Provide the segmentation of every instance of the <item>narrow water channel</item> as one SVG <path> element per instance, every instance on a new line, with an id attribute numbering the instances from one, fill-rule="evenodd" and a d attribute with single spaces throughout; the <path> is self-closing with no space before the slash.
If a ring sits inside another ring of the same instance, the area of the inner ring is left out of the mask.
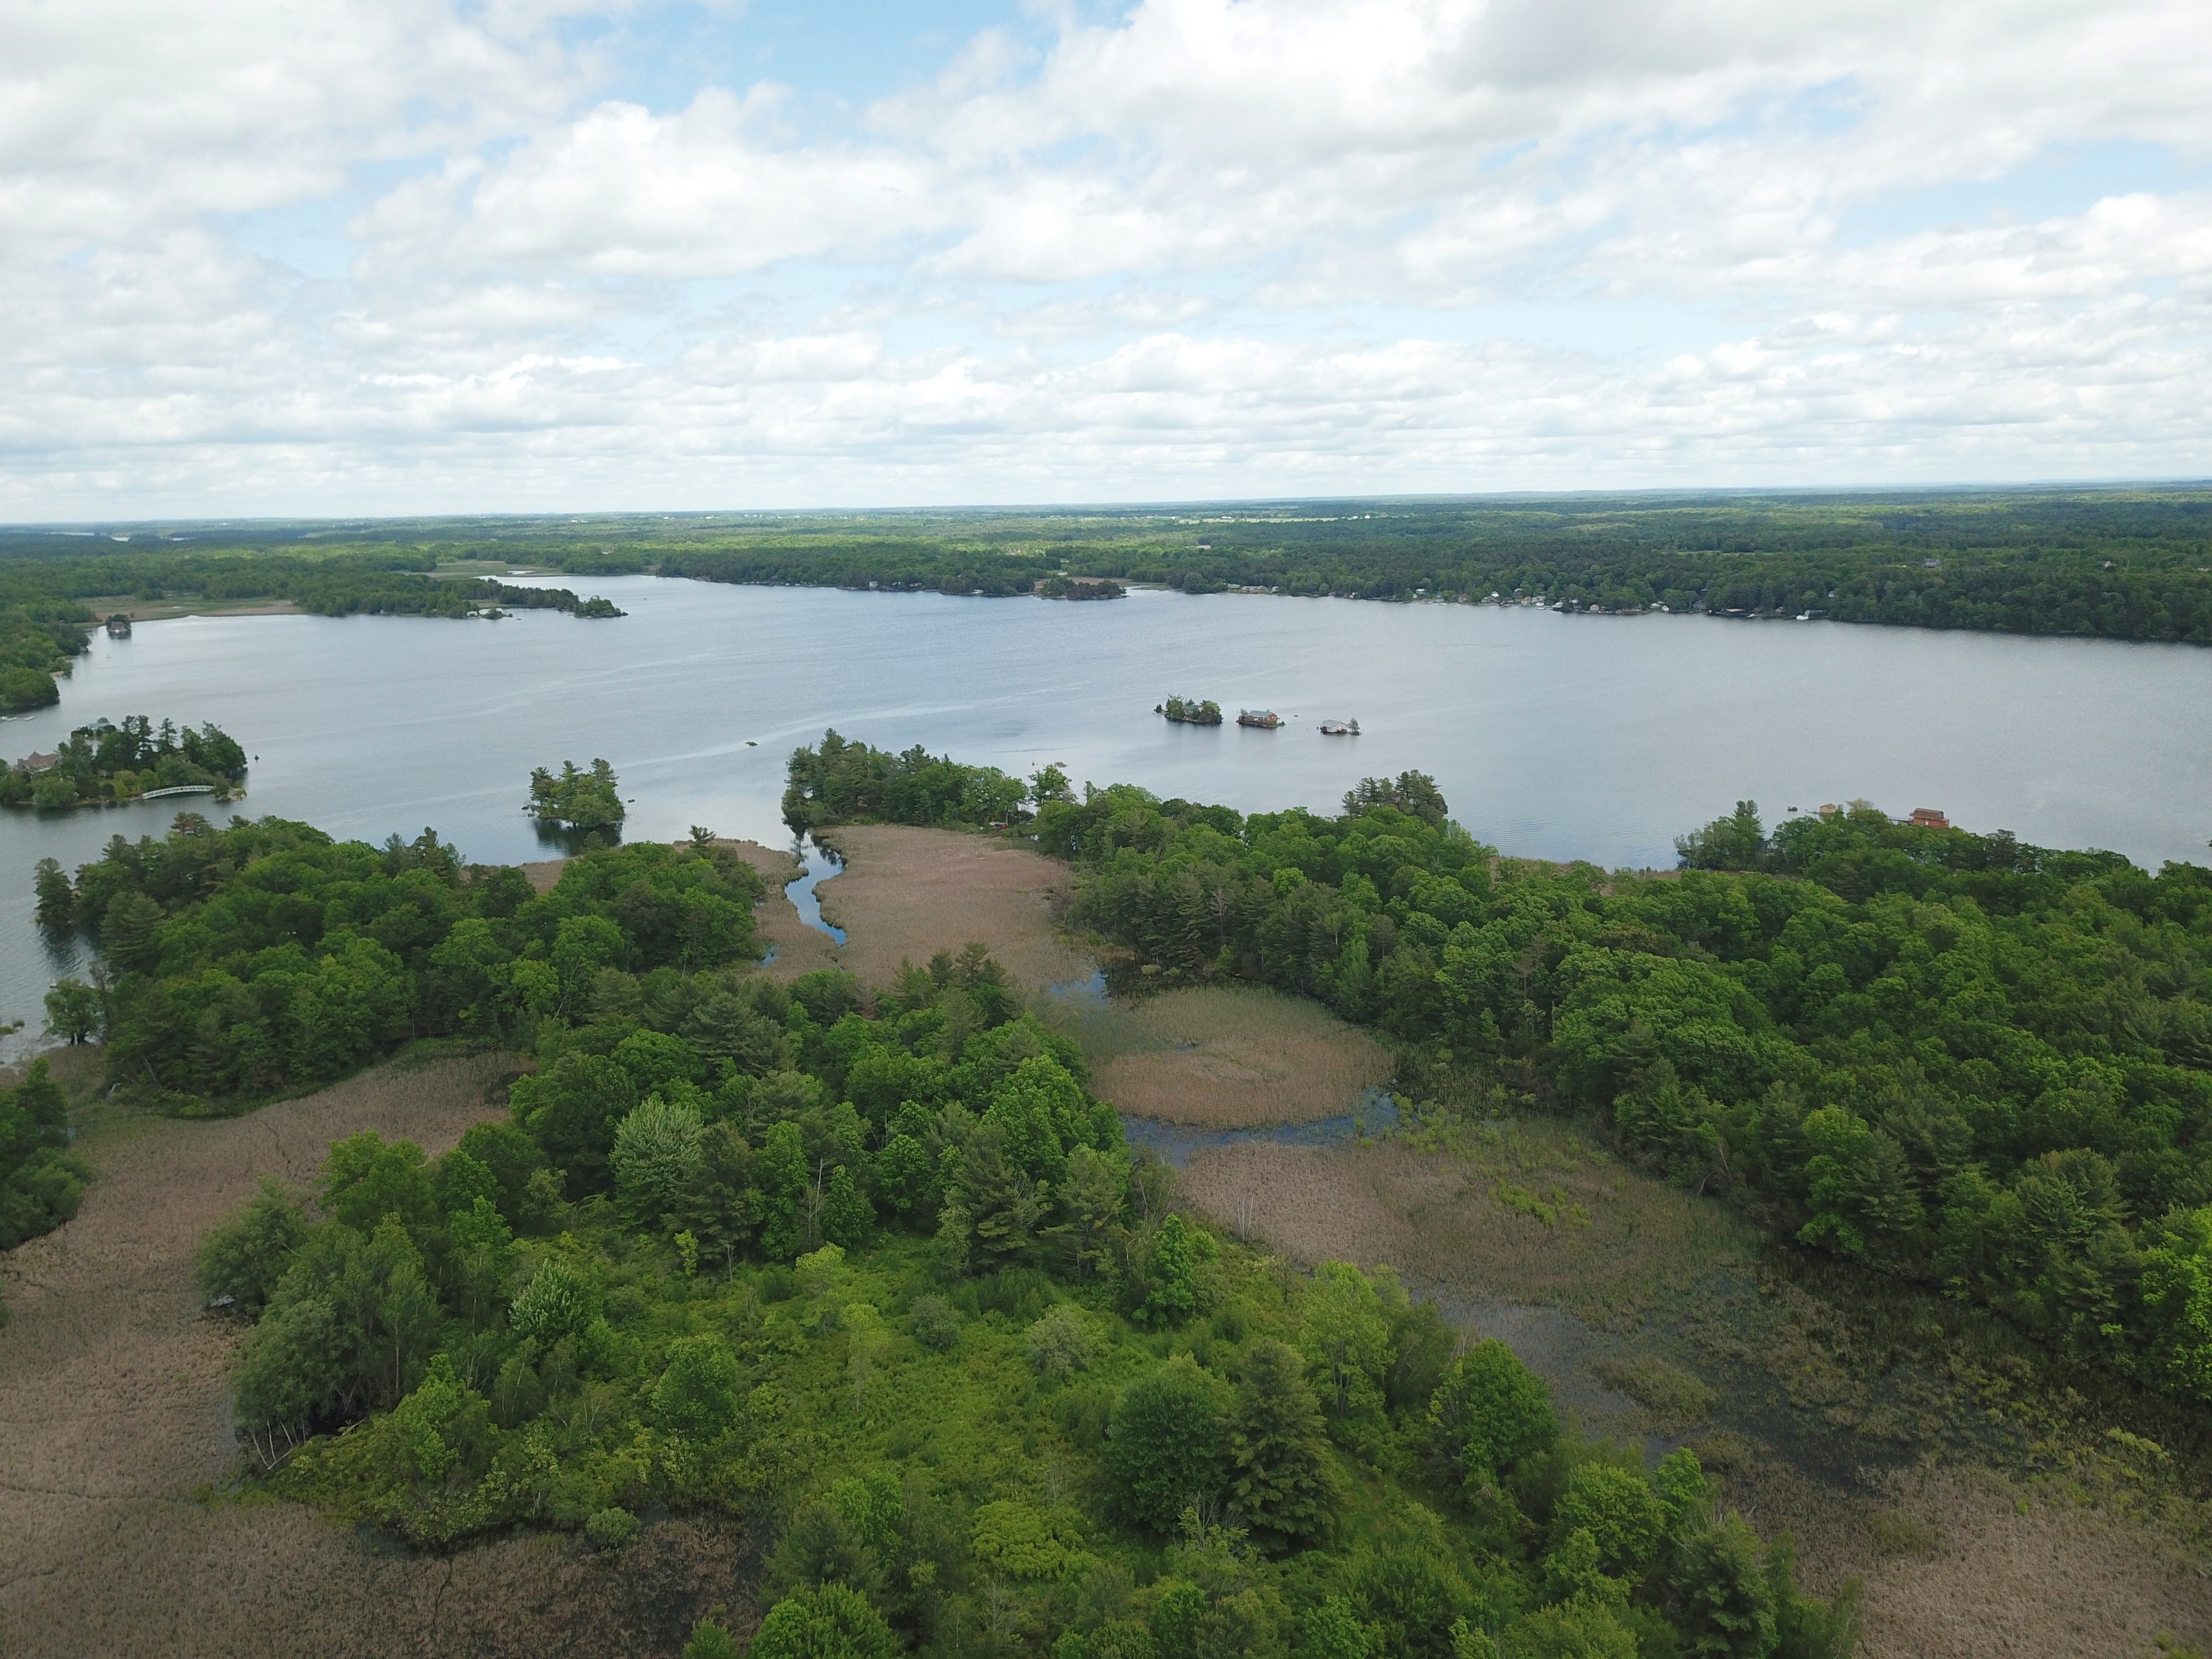
<path id="1" fill-rule="evenodd" d="M 843 945 L 848 938 L 845 930 L 828 922 L 822 915 L 817 890 L 820 883 L 833 878 L 842 870 L 842 863 L 833 852 L 815 841 L 811 835 L 803 835 L 793 843 L 793 853 L 804 866 L 802 874 L 786 884 L 784 893 L 806 926 L 830 935 L 837 944 Z"/>

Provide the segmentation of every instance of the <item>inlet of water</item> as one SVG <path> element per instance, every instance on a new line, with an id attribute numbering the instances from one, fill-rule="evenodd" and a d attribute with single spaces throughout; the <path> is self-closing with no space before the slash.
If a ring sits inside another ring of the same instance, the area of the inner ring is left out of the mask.
<path id="1" fill-rule="evenodd" d="M 846 943 L 846 931 L 825 921 L 822 915 L 817 890 L 820 883 L 836 876 L 843 866 L 835 854 L 815 841 L 811 835 L 803 835 L 793 843 L 793 854 L 804 866 L 803 873 L 785 885 L 784 893 L 806 926 L 830 935 L 838 945 Z"/>

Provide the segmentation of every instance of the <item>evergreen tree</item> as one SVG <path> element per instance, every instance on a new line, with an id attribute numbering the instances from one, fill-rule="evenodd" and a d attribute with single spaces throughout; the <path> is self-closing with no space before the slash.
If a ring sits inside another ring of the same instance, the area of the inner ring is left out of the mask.
<path id="1" fill-rule="evenodd" d="M 1774 1592 L 1761 1564 L 1757 1539 L 1740 1518 L 1732 1515 L 1724 1521 L 1706 1525 L 1679 1540 L 1668 1579 L 1675 1623 L 1683 1638 L 1685 1652 L 1705 1659 L 1766 1659 L 1778 1640 Z"/>
<path id="2" fill-rule="evenodd" d="M 1163 1535 L 1171 1533 L 1187 1505 L 1216 1497 L 1221 1486 L 1220 1417 L 1211 1384 L 1193 1364 L 1179 1358 L 1131 1384 L 1113 1413 L 1104 1459 L 1114 1511 L 1128 1524 Z"/>
<path id="3" fill-rule="evenodd" d="M 35 869 L 36 917 L 39 925 L 53 929 L 69 927 L 76 921 L 76 896 L 70 883 L 59 863 L 50 856 L 39 860 Z"/>
<path id="4" fill-rule="evenodd" d="M 1244 1356 L 1244 1375 L 1228 1425 L 1227 1443 L 1231 1494 L 1255 1532 L 1285 1545 L 1324 1542 L 1332 1532 L 1340 1495 L 1328 1460 L 1324 1425 L 1317 1402 L 1303 1376 L 1299 1357 L 1284 1343 L 1264 1340 L 1255 1343 Z"/>
<path id="5" fill-rule="evenodd" d="M 108 905 L 100 924 L 100 946 L 109 963 L 118 971 L 149 975 L 158 969 L 160 952 L 158 930 L 164 916 L 160 904 L 141 891 L 125 892 Z"/>

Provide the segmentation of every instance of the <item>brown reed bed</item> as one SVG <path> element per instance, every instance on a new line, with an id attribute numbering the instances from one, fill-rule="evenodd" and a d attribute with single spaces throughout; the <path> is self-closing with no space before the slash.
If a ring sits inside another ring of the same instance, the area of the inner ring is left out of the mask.
<path id="1" fill-rule="evenodd" d="M 1093 1066 L 1095 1089 L 1124 1112 L 1215 1129 L 1305 1122 L 1346 1113 L 1361 1096 L 1388 1081 L 1394 1067 L 1391 1053 L 1368 1034 L 1346 1024 L 1315 1002 L 1255 987 L 1219 986 L 1182 989 L 1053 1017 L 1077 1035 Z"/>
<path id="2" fill-rule="evenodd" d="M 442 1560 L 381 1553 L 296 1504 L 213 1499 L 235 1476 L 227 1377 L 239 1328 L 200 1310 L 189 1263 L 199 1235 L 268 1176 L 300 1183 L 311 1178 L 331 1139 L 366 1127 L 443 1151 L 474 1121 L 501 1110 L 497 1085 L 523 1061 L 489 1054 L 390 1063 L 325 1091 L 236 1119 L 186 1122 L 94 1108 L 79 1146 L 98 1173 L 77 1218 L 0 1260 L 15 1319 L 0 1336 L 0 1652 L 57 1658 L 134 1652 L 185 1655 L 674 1654 L 712 1592 L 727 1597 L 744 1540 L 735 1530 L 690 1523 L 653 1528 L 618 1562 L 591 1556 L 562 1539 L 512 1539 Z"/>
<path id="3" fill-rule="evenodd" d="M 981 940 L 1011 975 L 1027 989 L 1083 979 L 1096 965 L 1062 938 L 1058 925 L 1068 901 L 1073 879 L 1065 864 L 984 835 L 902 826 L 864 825 L 839 828 L 820 836 L 846 860 L 845 868 L 817 889 L 825 920 L 847 930 L 848 942 L 835 952 L 841 964 L 870 984 L 890 984 L 905 961 L 924 965 L 934 953 Z"/>
<path id="4" fill-rule="evenodd" d="M 2057 1443 L 1990 1434 L 1966 1343 L 1907 1357 L 1884 1332 L 1859 1329 L 1854 1311 L 1780 1272 L 1754 1232 L 1723 1207 L 1632 1171 L 1573 1125 L 1510 1118 L 1406 1140 L 1325 1149 L 1251 1143 L 1198 1152 L 1183 1175 L 1183 1194 L 1224 1226 L 1307 1264 L 1328 1258 L 1395 1267 L 1440 1294 L 1470 1334 L 1535 1335 L 1528 1356 L 1586 1431 L 1665 1445 L 1685 1435 L 1721 1481 L 1725 1499 L 1766 1534 L 1791 1533 L 1806 1582 L 1825 1595 L 1854 1576 L 1864 1582 L 1863 1659 L 1998 1659 L 1998 1656 L 2153 1656 L 2212 1647 L 2212 1559 L 2195 1543 L 2203 1515 L 2158 1479 L 2162 1453 L 2139 1442 L 2107 1453 L 2094 1419 L 2068 1429 L 2075 1454 L 2057 1478 L 2048 1469 Z M 1927 1326 L 1929 1310 L 1914 1301 L 1899 1316 Z"/>

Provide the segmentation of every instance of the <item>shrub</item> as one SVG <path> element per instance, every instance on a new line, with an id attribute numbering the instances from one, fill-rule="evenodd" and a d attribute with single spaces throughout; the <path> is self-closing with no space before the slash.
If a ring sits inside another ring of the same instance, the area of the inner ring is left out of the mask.
<path id="1" fill-rule="evenodd" d="M 960 1337 L 960 1321 L 952 1305 L 941 1296 L 932 1294 L 915 1297 L 908 1309 L 908 1328 L 917 1341 L 928 1349 L 940 1352 L 948 1352 L 957 1344 Z"/>
<path id="2" fill-rule="evenodd" d="M 1045 1376 L 1060 1381 L 1079 1370 L 1087 1369 L 1093 1357 L 1094 1340 L 1088 1322 L 1076 1308 L 1065 1304 L 1054 1306 L 1029 1328 L 1025 1340 L 1029 1361 Z"/>
<path id="3" fill-rule="evenodd" d="M 1040 1579 L 1058 1577 L 1078 1556 L 1081 1543 L 1080 1533 L 1065 1512 L 1048 1514 L 1026 1503 L 1000 1501 L 982 1504 L 975 1513 L 971 1538 L 972 1553 L 978 1562 L 1016 1579 Z"/>
<path id="4" fill-rule="evenodd" d="M 795 1592 L 771 1607 L 749 1650 L 750 1659 L 892 1659 L 900 1650 L 900 1643 L 887 1624 L 865 1597 L 839 1583 Z"/>
<path id="5" fill-rule="evenodd" d="M 684 1650 L 683 1659 L 742 1659 L 742 1650 L 734 1637 L 712 1618 L 703 1618 L 696 1626 Z"/>
<path id="6" fill-rule="evenodd" d="M 585 1529 L 586 1538 L 594 1547 L 603 1550 L 617 1549 L 633 1541 L 641 1531 L 641 1522 L 629 1510 L 617 1507 L 610 1507 L 595 1511 L 586 1521 Z"/>

